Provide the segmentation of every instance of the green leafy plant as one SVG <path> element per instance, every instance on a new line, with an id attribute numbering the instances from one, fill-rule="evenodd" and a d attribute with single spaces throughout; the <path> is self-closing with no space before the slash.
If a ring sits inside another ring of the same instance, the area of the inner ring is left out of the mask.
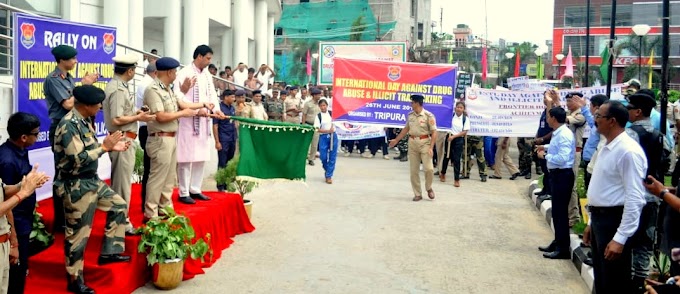
<path id="1" fill-rule="evenodd" d="M 210 234 L 206 234 L 204 238 L 197 238 L 189 219 L 183 215 L 177 215 L 173 208 L 168 207 L 161 209 L 164 216 L 152 218 L 144 226 L 136 230 L 141 233 L 141 240 L 138 247 L 139 253 L 147 253 L 147 261 L 150 266 L 156 263 L 163 263 L 168 260 L 179 259 L 185 260 L 188 257 L 195 259 L 200 258 L 203 262 L 205 254 L 210 253 L 210 259 L 212 260 L 213 252 L 209 245 Z"/>
<path id="2" fill-rule="evenodd" d="M 669 90 L 668 95 L 668 102 L 670 103 L 674 103 L 680 99 L 680 91 L 674 90 Z M 658 95 L 657 96 L 658 98 Z"/>
<path id="3" fill-rule="evenodd" d="M 30 233 L 29 239 L 31 242 L 35 241 L 40 243 L 44 246 L 48 246 L 52 243 L 54 239 L 53 235 L 46 231 L 46 227 L 42 221 L 42 215 L 35 209 L 33 215 L 32 230 Z M 36 209 L 38 206 L 36 203 Z"/>
<path id="4" fill-rule="evenodd" d="M 233 192 L 237 192 L 244 198 L 246 194 L 250 193 L 257 185 L 255 182 L 245 180 L 241 180 L 237 179 L 237 169 L 239 161 L 239 157 L 237 156 L 228 162 L 226 167 L 218 169 L 215 175 L 215 180 L 218 185 L 226 185 L 228 191 Z"/>
<path id="5" fill-rule="evenodd" d="M 573 225 L 572 229 L 574 232 L 575 233 L 579 235 L 583 234 L 584 231 L 587 225 L 587 224 L 582 221 L 580 221 L 580 222 Z"/>
<path id="6" fill-rule="evenodd" d="M 670 267 L 671 261 L 669 257 L 661 251 L 657 251 L 652 258 L 652 266 L 657 273 L 658 271 L 658 277 L 655 278 L 660 282 L 665 282 L 670 276 Z"/>

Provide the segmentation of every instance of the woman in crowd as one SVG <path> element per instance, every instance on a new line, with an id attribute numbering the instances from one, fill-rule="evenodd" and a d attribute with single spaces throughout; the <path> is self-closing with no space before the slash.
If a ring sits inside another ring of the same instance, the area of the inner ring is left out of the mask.
<path id="1" fill-rule="evenodd" d="M 318 104 L 321 111 L 315 118 L 314 127 L 317 128 L 320 134 L 319 139 L 319 145 L 320 159 L 325 172 L 325 179 L 327 184 L 332 184 L 332 177 L 334 172 L 338 149 L 339 148 L 338 139 L 331 118 L 331 113 L 328 109 L 328 103 L 326 99 L 323 98 L 319 100 Z"/>
<path id="2" fill-rule="evenodd" d="M 450 161 L 453 160 L 454 172 L 454 187 L 460 187 L 460 162 L 464 147 L 464 139 L 470 127 L 470 123 L 464 113 L 465 109 L 465 104 L 462 102 L 456 102 L 455 114 L 452 120 L 452 131 L 447 136 L 445 143 L 444 154 L 441 155 L 441 160 L 443 160 L 442 169 L 440 172 L 440 181 L 444 182 L 446 171 Z"/>

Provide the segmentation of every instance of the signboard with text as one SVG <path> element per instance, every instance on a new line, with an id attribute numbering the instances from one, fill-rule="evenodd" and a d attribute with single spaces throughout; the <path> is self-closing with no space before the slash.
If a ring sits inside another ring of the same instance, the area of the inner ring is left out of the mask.
<path id="1" fill-rule="evenodd" d="M 455 96 L 456 99 L 465 99 L 465 94 L 466 88 L 471 86 L 473 83 L 474 78 L 474 74 L 470 73 L 460 73 L 458 76 L 456 89 Z"/>
<path id="2" fill-rule="evenodd" d="M 319 47 L 319 59 L 317 72 L 318 76 L 317 78 L 318 84 L 325 85 L 331 85 L 333 82 L 334 68 L 334 61 L 335 57 L 371 60 L 402 62 L 406 61 L 406 42 L 320 42 Z"/>

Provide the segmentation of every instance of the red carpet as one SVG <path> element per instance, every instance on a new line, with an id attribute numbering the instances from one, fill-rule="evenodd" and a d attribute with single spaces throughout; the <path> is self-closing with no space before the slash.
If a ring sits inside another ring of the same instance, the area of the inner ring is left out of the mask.
<path id="1" fill-rule="evenodd" d="M 190 219 L 197 235 L 201 237 L 209 232 L 211 236 L 212 261 L 207 254 L 204 261 L 187 259 L 184 266 L 184 280 L 204 273 L 203 268 L 210 267 L 233 242 L 230 238 L 239 234 L 251 232 L 255 229 L 250 222 L 245 211 L 240 195 L 211 192 L 204 193 L 213 199 L 207 202 L 198 201 L 197 205 L 186 205 L 177 201 L 177 191 L 173 194 L 174 206 L 178 213 L 185 213 Z M 94 220 L 93 228 L 85 254 L 85 266 L 84 270 L 86 283 L 100 293 L 109 293 L 113 294 L 130 293 L 150 281 L 150 270 L 147 265 L 145 255 L 137 252 L 140 236 L 126 237 L 126 254 L 132 256 L 131 263 L 118 263 L 100 266 L 97 262 L 102 242 L 106 217 L 105 213 L 97 211 Z M 30 258 L 28 275 L 25 293 L 66 293 L 65 264 L 63 249 L 63 234 L 57 234 L 53 246 Z M 134 225 L 139 226 L 142 222 L 140 186 L 133 184 L 130 216 Z M 47 227 L 51 228 L 54 217 L 52 199 L 46 199 L 39 203 L 39 210 Z"/>

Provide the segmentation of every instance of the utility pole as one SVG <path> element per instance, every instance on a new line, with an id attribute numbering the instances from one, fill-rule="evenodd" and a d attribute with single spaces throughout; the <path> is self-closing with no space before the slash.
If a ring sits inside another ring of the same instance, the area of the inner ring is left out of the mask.
<path id="1" fill-rule="evenodd" d="M 607 98 L 611 98 L 612 75 L 613 71 L 613 49 L 615 40 L 616 12 L 616 0 L 612 0 L 611 22 L 610 27 L 610 37 L 608 49 L 609 51 L 608 74 L 606 92 Z M 667 1 L 669 0 L 664 0 Z"/>
<path id="2" fill-rule="evenodd" d="M 591 0 L 587 0 L 587 6 L 586 13 L 587 13 L 586 20 L 586 41 L 585 64 L 585 72 L 584 74 L 585 82 L 580 86 L 585 87 L 589 87 L 589 61 L 590 53 L 589 49 L 590 45 L 590 23 L 591 19 L 590 18 Z"/>
<path id="3" fill-rule="evenodd" d="M 381 41 L 380 32 L 380 14 L 377 19 L 376 30 L 376 36 L 375 40 L 377 41 Z"/>
<path id="4" fill-rule="evenodd" d="M 661 105 L 660 132 L 665 135 L 666 133 L 666 129 L 668 98 L 668 88 L 669 76 L 668 61 L 670 53 L 670 39 L 669 35 L 670 15 L 670 0 L 663 0 L 662 17 L 662 65 L 660 98 Z"/>
<path id="5" fill-rule="evenodd" d="M 443 27 L 443 8 L 444 7 L 440 8 L 440 31 L 442 34 L 442 39 L 444 34 Z"/>

